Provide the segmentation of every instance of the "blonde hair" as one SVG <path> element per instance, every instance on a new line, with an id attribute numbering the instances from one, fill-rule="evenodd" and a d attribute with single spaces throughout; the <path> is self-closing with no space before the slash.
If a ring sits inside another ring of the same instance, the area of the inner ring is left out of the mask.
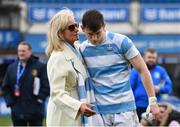
<path id="1" fill-rule="evenodd" d="M 62 51 L 63 49 L 64 41 L 62 37 L 58 35 L 60 31 L 61 32 L 63 31 L 67 28 L 69 19 L 70 17 L 74 18 L 73 12 L 71 10 L 67 9 L 63 9 L 53 16 L 49 23 L 48 34 L 47 32 L 48 42 L 46 50 L 46 53 L 49 57 L 53 51 Z"/>

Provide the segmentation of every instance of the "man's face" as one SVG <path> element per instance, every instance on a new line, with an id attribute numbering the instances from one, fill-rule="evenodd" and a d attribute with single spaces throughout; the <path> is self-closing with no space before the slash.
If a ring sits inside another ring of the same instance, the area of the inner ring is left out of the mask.
<path id="1" fill-rule="evenodd" d="M 157 53 L 154 53 L 146 52 L 144 58 L 145 62 L 149 65 L 152 66 L 156 64 L 157 57 Z"/>
<path id="2" fill-rule="evenodd" d="M 87 38 L 91 43 L 95 45 L 98 44 L 102 43 L 104 41 L 106 32 L 105 31 L 105 27 L 103 26 L 96 32 L 91 31 L 89 28 L 85 27 L 82 26 L 82 29 L 85 34 Z"/>
<path id="3" fill-rule="evenodd" d="M 21 62 L 22 61 L 27 61 L 30 57 L 32 54 L 32 52 L 27 45 L 21 45 L 21 43 L 18 47 L 18 56 Z"/>

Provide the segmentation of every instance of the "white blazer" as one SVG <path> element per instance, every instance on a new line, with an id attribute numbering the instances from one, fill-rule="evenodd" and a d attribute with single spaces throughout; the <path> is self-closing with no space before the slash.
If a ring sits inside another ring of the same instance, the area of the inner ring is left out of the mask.
<path id="1" fill-rule="evenodd" d="M 53 52 L 50 57 L 47 64 L 47 72 L 50 85 L 50 96 L 48 104 L 47 113 L 47 126 L 79 126 L 80 124 L 80 118 L 78 112 L 81 104 L 83 103 L 79 101 L 78 91 L 77 90 L 78 86 L 77 82 L 78 78 L 77 76 L 78 76 L 74 68 L 75 68 L 85 77 L 87 77 L 86 71 L 84 66 L 80 60 L 72 50 L 66 45 L 65 45 L 63 51 Z M 72 64 L 72 60 L 73 62 L 75 64 Z"/>

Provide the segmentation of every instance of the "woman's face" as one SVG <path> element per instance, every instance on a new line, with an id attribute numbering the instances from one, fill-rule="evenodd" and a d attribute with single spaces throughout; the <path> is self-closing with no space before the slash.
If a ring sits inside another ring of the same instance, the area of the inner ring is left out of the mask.
<path id="1" fill-rule="evenodd" d="M 163 106 L 159 106 L 159 112 L 160 110 L 159 117 L 160 118 L 158 118 L 160 122 L 161 122 L 164 117 L 165 113 L 167 109 L 167 107 Z"/>
<path id="2" fill-rule="evenodd" d="M 72 44 L 79 39 L 78 34 L 78 28 L 79 26 L 75 21 L 73 17 L 70 17 L 69 19 L 68 26 L 65 30 L 60 33 L 65 41 L 71 44 Z"/>

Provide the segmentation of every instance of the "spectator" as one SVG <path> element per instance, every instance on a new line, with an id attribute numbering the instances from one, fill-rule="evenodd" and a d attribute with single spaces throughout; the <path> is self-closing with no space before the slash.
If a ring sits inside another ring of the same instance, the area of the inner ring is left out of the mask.
<path id="1" fill-rule="evenodd" d="M 150 107 L 152 112 L 154 116 L 158 115 L 158 108 L 156 104 L 156 99 L 151 78 L 148 70 L 139 52 L 134 45 L 130 39 L 124 35 L 107 31 L 106 32 L 105 25 L 103 15 L 99 11 L 95 10 L 89 10 L 84 13 L 82 21 L 82 29 L 85 34 L 87 39 L 80 47 L 81 52 L 87 66 L 89 72 L 94 84 L 93 84 L 97 106 L 102 117 L 104 121 L 104 126 L 138 126 L 139 122 L 137 117 L 134 97 L 130 85 L 129 81 L 130 67 L 130 63 L 139 71 L 144 82 L 144 86 L 145 86 L 149 96 L 150 102 Z"/>
<path id="2" fill-rule="evenodd" d="M 157 53 L 155 50 L 155 49 L 150 48 L 145 51 L 144 56 L 145 63 L 146 63 L 151 75 L 153 82 L 154 88 L 158 102 L 160 99 L 160 95 L 165 93 L 167 94 L 171 92 L 172 88 L 172 83 L 165 69 L 156 63 L 157 59 Z M 137 110 L 137 113 L 140 120 L 141 118 L 141 114 L 146 111 L 146 109 L 148 105 L 148 97 L 143 85 L 143 83 L 141 79 L 140 75 L 136 69 L 132 69 L 130 79 L 131 85 L 135 98 Z"/>
<path id="3" fill-rule="evenodd" d="M 47 77 L 46 68 L 45 64 L 42 63 L 38 61 L 38 58 L 32 55 L 32 49 L 31 45 L 25 42 L 21 42 L 18 46 L 18 59 L 13 63 L 9 65 L 4 78 L 2 86 L 3 95 L 7 104 L 8 105 L 6 106 L 11 108 L 11 115 L 12 121 L 14 126 L 42 126 L 43 120 L 45 113 L 45 101 L 47 97 L 49 94 L 49 85 Z"/>
<path id="4" fill-rule="evenodd" d="M 146 112 L 142 113 L 141 125 L 142 124 L 144 126 L 180 126 L 180 112 L 177 111 L 173 109 L 171 105 L 167 103 L 162 103 L 160 104 L 159 105 L 160 113 L 156 121 L 152 119 L 152 118 L 151 114 L 147 114 Z"/>
<path id="5" fill-rule="evenodd" d="M 176 69 L 175 67 L 174 78 L 173 76 L 174 82 L 173 83 L 175 84 L 173 85 L 174 87 L 174 91 L 175 95 L 179 97 L 180 99 L 180 65 L 177 65 Z"/>

